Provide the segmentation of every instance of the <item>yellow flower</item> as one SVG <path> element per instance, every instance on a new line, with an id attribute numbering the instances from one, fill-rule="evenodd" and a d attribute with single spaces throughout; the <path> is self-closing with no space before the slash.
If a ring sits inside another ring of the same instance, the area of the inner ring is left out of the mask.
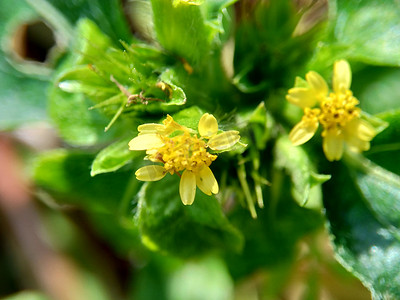
<path id="1" fill-rule="evenodd" d="M 360 103 L 353 95 L 350 89 L 351 81 L 351 70 L 347 61 L 343 60 L 335 61 L 333 75 L 333 92 L 329 92 L 327 83 L 318 73 L 311 71 L 306 74 L 307 87 L 296 87 L 289 90 L 286 99 L 293 104 L 303 108 L 304 112 L 302 119 L 290 132 L 289 137 L 294 145 L 299 145 L 303 144 L 312 138 L 317 130 L 320 123 L 322 125 L 323 149 L 325 155 L 329 161 L 340 160 L 342 156 L 345 142 L 351 151 L 360 152 L 368 150 L 370 146 L 370 142 L 377 133 L 374 127 L 364 120 L 360 118 L 361 110 L 356 106 Z M 318 105 L 318 109 L 313 107 Z"/>
<path id="2" fill-rule="evenodd" d="M 201 117 L 198 126 L 198 132 L 181 125 L 174 121 L 172 117 L 168 115 L 162 124 L 149 123 L 138 126 L 139 135 L 129 142 L 129 150 L 146 150 L 146 158 L 153 162 L 161 163 L 164 165 L 148 165 L 137 170 L 135 174 L 138 180 L 145 181 L 156 181 L 161 179 L 168 173 L 172 174 L 177 174 L 181 177 L 179 191 L 182 202 L 186 205 L 191 205 L 194 201 L 196 190 L 196 186 L 204 193 L 208 195 L 217 194 L 219 190 L 218 184 L 209 166 L 218 156 L 207 151 L 207 148 L 220 151 L 229 149 L 237 143 L 240 139 L 239 132 L 234 130 L 218 133 L 218 125 L 217 121 L 213 115 L 206 113 Z"/>

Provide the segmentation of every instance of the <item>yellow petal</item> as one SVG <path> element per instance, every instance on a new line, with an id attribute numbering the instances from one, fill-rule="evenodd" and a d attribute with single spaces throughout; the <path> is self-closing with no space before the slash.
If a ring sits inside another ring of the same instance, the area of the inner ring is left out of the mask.
<path id="1" fill-rule="evenodd" d="M 140 133 L 141 134 L 158 133 L 162 134 L 165 130 L 165 125 L 154 123 L 146 123 L 148 124 L 143 124 L 139 126 L 138 125 L 138 130 Z"/>
<path id="2" fill-rule="evenodd" d="M 146 134 L 140 135 L 136 137 L 129 142 L 129 149 L 132 150 L 144 150 L 158 148 L 162 147 L 164 144 L 163 140 L 161 138 L 158 134 L 152 133 L 148 133 L 150 134 Z"/>
<path id="3" fill-rule="evenodd" d="M 214 136 L 209 140 L 207 144 L 211 149 L 216 150 L 225 150 L 230 148 L 236 144 L 240 139 L 240 136 L 238 131 L 233 130 L 229 131 L 223 132 Z"/>
<path id="4" fill-rule="evenodd" d="M 301 145 L 305 143 L 312 138 L 318 128 L 319 123 L 318 122 L 318 121 L 312 123 L 310 122 L 304 122 L 302 121 L 295 125 L 295 126 L 291 131 L 289 135 L 289 138 L 293 145 L 296 146 Z"/>
<path id="5" fill-rule="evenodd" d="M 216 194 L 218 193 L 219 189 L 218 183 L 213 174 L 210 168 L 206 166 L 204 166 L 196 175 L 196 183 L 200 190 L 207 195 Z"/>
<path id="6" fill-rule="evenodd" d="M 317 98 L 317 94 L 313 89 L 307 88 L 293 88 L 288 91 L 288 95 L 286 95 L 286 98 L 289 102 L 302 108 L 311 107 L 312 107 L 316 104 L 318 100 Z"/>
<path id="7" fill-rule="evenodd" d="M 339 131 L 328 131 L 323 139 L 323 150 L 327 159 L 330 161 L 339 160 L 341 159 L 343 152 L 343 135 L 339 133 L 337 132 Z"/>
<path id="8" fill-rule="evenodd" d="M 333 88 L 336 94 L 337 93 L 342 93 L 349 89 L 351 84 L 351 76 L 352 76 L 350 67 L 349 63 L 345 60 L 340 60 L 335 62 L 334 66 L 333 77 Z"/>
<path id="9" fill-rule="evenodd" d="M 326 82 L 321 75 L 320 76 L 317 72 L 311 71 L 306 74 L 306 79 L 311 88 L 315 91 L 317 98 L 322 98 L 327 96 L 328 94 L 328 86 Z"/>
<path id="10" fill-rule="evenodd" d="M 376 132 L 375 128 L 366 121 L 361 119 L 353 119 L 352 121 L 348 123 L 345 129 L 346 129 L 346 135 L 349 136 L 354 136 L 364 141 L 370 141 L 375 137 L 376 133 Z"/>
<path id="11" fill-rule="evenodd" d="M 359 139 L 358 137 L 354 136 L 348 136 L 350 137 L 346 137 L 345 141 L 351 151 L 359 153 L 365 151 L 369 150 L 370 146 L 370 142 L 365 140 Z"/>
<path id="12" fill-rule="evenodd" d="M 141 181 L 157 181 L 161 179 L 165 176 L 167 172 L 165 170 L 163 166 L 155 165 L 150 165 L 142 167 L 135 172 L 136 178 Z"/>
<path id="13" fill-rule="evenodd" d="M 200 119 L 198 126 L 198 129 L 201 136 L 206 137 L 210 137 L 217 134 L 218 130 L 218 124 L 216 118 L 211 114 L 205 113 Z"/>
<path id="14" fill-rule="evenodd" d="M 186 170 L 185 170 L 182 175 L 181 177 L 179 190 L 181 199 L 184 205 L 191 205 L 194 201 L 195 196 L 196 192 L 196 177 L 194 173 L 190 171 Z"/>

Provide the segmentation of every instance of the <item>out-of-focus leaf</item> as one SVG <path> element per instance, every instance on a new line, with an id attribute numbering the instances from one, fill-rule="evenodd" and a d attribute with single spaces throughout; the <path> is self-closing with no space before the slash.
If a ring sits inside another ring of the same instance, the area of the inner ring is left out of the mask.
<path id="1" fill-rule="evenodd" d="M 280 170 L 272 179 L 273 185 L 264 189 L 265 208 L 257 210 L 257 219 L 249 219 L 249 213 L 238 206 L 228 217 L 234 226 L 240 229 L 244 236 L 245 240 L 243 252 L 239 255 L 233 254 L 228 254 L 227 259 L 229 268 L 233 277 L 237 280 L 253 273 L 262 267 L 271 268 L 280 266 L 285 267 L 293 261 L 295 257 L 295 246 L 299 239 L 321 227 L 323 223 L 323 219 L 320 213 L 300 206 L 294 201 L 289 188 L 287 188 L 290 184 L 290 177 L 284 176 Z"/>
<path id="2" fill-rule="evenodd" d="M 367 205 L 364 198 L 372 195 L 363 194 L 363 190 L 357 190 L 348 174 L 348 170 L 343 167 L 339 168 L 337 164 L 332 172 L 333 176 L 324 186 L 324 202 L 337 258 L 342 265 L 362 281 L 364 285 L 370 289 L 374 299 L 398 299 L 400 295 L 400 279 L 398 271 L 400 267 L 400 242 L 393 234 L 392 227 L 379 221 L 375 213 L 368 207 L 371 201 L 378 203 L 384 201 L 378 194 L 383 195 L 384 183 L 375 182 L 372 187 L 377 193 L 375 199 L 370 198 Z"/>
<path id="3" fill-rule="evenodd" d="M 317 208 L 321 207 L 322 194 L 321 191 L 321 184 L 330 179 L 331 175 L 316 174 L 316 169 L 308 155 L 302 147 L 293 146 L 287 136 L 283 136 L 277 139 L 275 150 L 275 166 L 280 169 L 285 169 L 291 177 L 293 182 L 292 193 L 295 200 L 302 206 Z"/>
<path id="4" fill-rule="evenodd" d="M 50 193 L 61 204 L 68 204 L 75 205 L 79 207 L 111 213 L 116 212 L 123 197 L 129 180 L 131 176 L 131 172 L 122 172 L 110 174 L 102 174 L 95 177 L 90 177 L 90 169 L 94 156 L 87 153 L 79 153 L 69 152 L 63 149 L 59 149 L 47 153 L 41 154 L 37 159 L 33 171 L 33 179 L 36 185 Z"/>
<path id="5" fill-rule="evenodd" d="M 233 227 L 222 213 L 220 205 L 214 197 L 207 196 L 198 190 L 193 205 L 189 206 L 184 206 L 181 201 L 179 194 L 179 177 L 168 175 L 158 182 L 150 182 L 146 184 L 140 194 L 140 198 L 138 206 L 137 217 L 140 232 L 142 236 L 142 241 L 151 249 L 169 253 L 175 256 L 188 257 L 192 257 L 199 256 L 215 249 L 220 249 L 237 252 L 243 247 L 243 238 L 239 231 Z"/>
<path id="6" fill-rule="evenodd" d="M 223 261 L 215 257 L 207 257 L 196 262 L 189 262 L 173 273 L 170 277 L 168 288 L 168 293 L 169 299 L 180 300 L 194 299 L 223 300 L 233 299 L 233 282 Z"/>
<path id="7" fill-rule="evenodd" d="M 371 143 L 371 150 L 366 153 L 367 157 L 379 165 L 396 174 L 400 176 L 400 110 L 393 110 L 378 115 L 380 119 L 388 123 L 388 127 L 374 138 Z"/>
<path id="8" fill-rule="evenodd" d="M 34 74 L 29 75 L 29 69 L 41 69 L 32 63 L 17 61 L 11 54 L 15 55 L 13 47 L 12 38 L 16 33 L 17 28 L 32 19 L 36 19 L 39 16 L 23 1 L 17 1 L 12 3 L 7 1 L 1 1 L 0 6 L 0 40 L 2 47 L 0 47 L 0 130 L 5 130 L 29 123 L 47 120 L 46 111 L 46 92 L 49 76 L 45 74 L 44 75 Z M 25 69 L 26 73 L 21 73 L 14 66 Z M 50 71 L 44 67 L 41 67 L 46 74 Z M 12 65 L 9 61 L 14 60 Z"/>
<path id="9" fill-rule="evenodd" d="M 26 291 L 24 292 L 20 292 L 16 294 L 3 298 L 3 300 L 47 300 L 50 299 L 43 294 L 38 292 L 29 291 Z"/>
<path id="10" fill-rule="evenodd" d="M 77 23 L 80 19 L 87 18 L 95 22 L 100 28 L 104 32 L 117 44 L 120 40 L 131 41 L 132 35 L 129 30 L 129 27 L 123 13 L 122 2 L 118 0 L 36 0 L 27 0 L 28 3 L 41 15 L 57 28 L 57 21 L 53 16 L 55 15 L 54 11 L 69 23 L 71 27 Z"/>
<path id="11" fill-rule="evenodd" d="M 390 172 L 374 164 L 370 161 L 357 156 L 353 155 L 348 158 L 351 160 L 350 165 L 352 166 L 351 170 L 355 177 L 355 181 L 368 204 L 374 214 L 379 221 L 389 228 L 391 227 L 399 232 L 399 239 L 400 237 L 400 176 Z"/>
<path id="12" fill-rule="evenodd" d="M 267 111 L 264 102 L 261 102 L 254 111 L 250 117 L 248 122 L 254 136 L 255 143 L 257 148 L 261 150 L 265 149 L 267 142 L 270 137 L 274 122 L 272 116 Z"/>
<path id="13" fill-rule="evenodd" d="M 104 128 L 108 125 L 109 119 L 101 114 L 97 111 L 88 109 L 93 104 L 81 94 L 71 94 L 62 91 L 56 87 L 52 87 L 49 94 L 50 101 L 49 104 L 49 113 L 59 132 L 63 139 L 70 144 L 82 146 L 87 145 L 91 145 L 114 138 L 115 132 L 114 128 L 105 133 Z"/>
<path id="14" fill-rule="evenodd" d="M 398 79 L 400 75 L 400 71 L 398 68 L 366 67 L 355 73 L 352 82 L 352 90 L 354 94 L 360 101 L 360 106 L 362 110 L 372 114 L 376 114 L 395 109 L 400 109 L 400 87 L 398 83 Z"/>
<path id="15" fill-rule="evenodd" d="M 154 17 L 154 26 L 158 40 L 164 49 L 186 60 L 191 66 L 203 62 L 203 58 L 209 55 L 211 41 L 210 36 L 210 28 L 205 25 L 204 19 L 199 6 L 190 4 L 188 1 L 176 0 L 151 0 Z"/>
<path id="16" fill-rule="evenodd" d="M 128 143 L 134 136 L 122 139 L 110 145 L 99 152 L 93 162 L 91 169 L 91 177 L 102 173 L 106 173 L 116 171 L 136 158 L 142 158 L 144 154 L 139 151 L 133 151 L 129 150 Z"/>
<path id="17" fill-rule="evenodd" d="M 398 54 L 400 50 L 400 26 L 398 21 L 400 17 L 400 4 L 395 0 L 390 0 L 379 3 L 373 0 L 354 1 L 340 0 L 331 0 L 329 5 L 331 14 L 329 28 L 326 41 L 321 43 L 316 56 L 312 64 L 312 69 L 331 65 L 335 59 L 345 58 L 356 60 L 371 64 L 394 66 L 400 66 L 400 58 Z"/>

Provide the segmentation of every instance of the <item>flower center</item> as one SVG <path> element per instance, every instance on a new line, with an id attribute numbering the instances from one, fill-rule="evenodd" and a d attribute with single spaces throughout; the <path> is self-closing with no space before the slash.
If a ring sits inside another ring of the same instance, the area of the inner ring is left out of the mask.
<path id="1" fill-rule="evenodd" d="M 177 173 L 185 169 L 195 172 L 199 171 L 204 166 L 208 166 L 218 157 L 207 152 L 206 142 L 196 136 L 193 136 L 185 130 L 183 134 L 171 138 L 169 137 L 162 137 L 165 145 L 157 149 L 156 153 L 152 151 L 148 158 L 153 161 L 159 161 L 164 163 L 164 167 L 167 172 L 173 173 Z"/>
<path id="2" fill-rule="evenodd" d="M 346 93 L 330 93 L 329 97 L 328 97 L 322 101 L 320 106 L 321 112 L 318 117 L 319 121 L 323 126 L 325 130 L 339 130 L 352 120 L 360 115 L 360 109 L 355 106 L 359 104 L 359 101 L 355 98 L 350 90 L 346 90 Z"/>

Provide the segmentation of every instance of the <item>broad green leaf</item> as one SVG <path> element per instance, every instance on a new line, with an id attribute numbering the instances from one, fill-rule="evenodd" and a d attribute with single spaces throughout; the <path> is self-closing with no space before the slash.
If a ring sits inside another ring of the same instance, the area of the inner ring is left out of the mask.
<path id="1" fill-rule="evenodd" d="M 81 94 L 70 94 L 62 91 L 56 87 L 51 87 L 49 95 L 49 113 L 62 138 L 67 142 L 73 145 L 77 145 L 81 146 L 88 145 L 93 145 L 99 142 L 106 141 L 114 138 L 116 131 L 113 129 L 105 133 L 104 130 L 110 120 L 97 111 L 88 109 L 93 104 Z"/>
<path id="2" fill-rule="evenodd" d="M 214 197 L 207 196 L 197 189 L 196 197 L 192 206 L 184 206 L 181 201 L 179 194 L 179 176 L 168 175 L 161 180 L 145 184 L 140 194 L 140 198 L 136 215 L 143 243 L 151 249 L 169 253 L 175 256 L 186 257 L 195 257 L 216 249 L 220 249 L 235 252 L 240 251 L 243 245 L 243 238 L 239 231 L 232 226 L 226 218 L 221 210 L 220 205 Z"/>
<path id="3" fill-rule="evenodd" d="M 355 60 L 371 64 L 394 66 L 400 66 L 400 58 L 398 54 L 400 50 L 400 26 L 398 21 L 400 17 L 400 4 L 395 0 L 391 0 L 380 2 L 372 0 L 353 1 L 341 0 L 330 0 L 330 12 L 331 16 L 327 34 L 327 39 L 320 44 L 314 66 L 322 65 L 326 66 L 331 65 L 334 60 L 344 58 Z"/>
<path id="4" fill-rule="evenodd" d="M 200 63 L 204 63 L 204 57 L 209 57 L 210 45 L 210 30 L 206 25 L 199 5 L 192 5 L 189 1 L 173 0 L 151 0 L 154 17 L 154 26 L 158 40 L 165 50 L 184 59 L 191 65 L 195 65 Z"/>
<path id="5" fill-rule="evenodd" d="M 7 1 L 0 1 L 0 40 L 2 47 L 0 47 L 0 130 L 6 130 L 34 122 L 47 121 L 46 108 L 46 92 L 49 78 L 48 74 L 50 70 L 44 66 L 39 67 L 30 61 L 23 62 L 15 57 L 16 53 L 14 52 L 12 39 L 16 33 L 17 28 L 38 17 L 36 13 L 23 1 L 17 1 L 12 3 Z"/>
<path id="6" fill-rule="evenodd" d="M 312 208 L 319 208 L 321 205 L 322 196 L 321 191 L 321 184 L 330 179 L 331 175 L 316 174 L 316 169 L 309 156 L 303 148 L 298 146 L 293 146 L 287 136 L 283 136 L 277 139 L 274 152 L 275 154 L 275 167 L 279 169 L 284 169 L 290 176 L 293 182 L 292 193 L 295 200 L 302 206 L 306 206 Z"/>
<path id="7" fill-rule="evenodd" d="M 33 174 L 33 179 L 37 187 L 41 188 L 48 192 L 61 204 L 68 204 L 78 206 L 78 207 L 110 213 L 116 212 L 123 197 L 129 180 L 132 175 L 131 172 L 122 172 L 110 174 L 102 174 L 95 177 L 90 177 L 90 167 L 94 157 L 92 154 L 71 152 L 63 149 L 60 149 L 39 155 L 34 165 Z"/>
<path id="8" fill-rule="evenodd" d="M 390 172 L 374 164 L 370 161 L 356 156 L 350 156 L 352 169 L 351 170 L 355 177 L 355 180 L 362 194 L 372 211 L 376 216 L 378 220 L 389 228 L 393 225 L 393 229 L 399 231 L 399 239 L 400 237 L 400 176 Z"/>
<path id="9" fill-rule="evenodd" d="M 136 158 L 143 158 L 144 154 L 139 151 L 130 151 L 128 145 L 129 142 L 134 136 L 128 138 L 124 138 L 110 145 L 99 152 L 93 162 L 91 169 L 91 177 L 102 173 L 106 173 L 115 171 L 119 169 L 125 165 L 131 162 Z"/>
<path id="10" fill-rule="evenodd" d="M 369 66 L 358 71 L 354 74 L 352 82 L 352 90 L 354 94 L 360 101 L 360 106 L 362 110 L 372 114 L 376 114 L 395 109 L 400 109 L 400 87 L 398 83 L 398 79 L 400 75 L 400 70 L 397 68 L 386 68 Z"/>
<path id="11" fill-rule="evenodd" d="M 346 169 L 336 164 L 332 170 L 333 177 L 324 186 L 324 202 L 334 245 L 336 255 L 340 263 L 363 282 L 363 284 L 371 290 L 374 299 L 398 299 L 400 295 L 400 279 L 398 271 L 400 267 L 400 241 L 393 236 L 392 229 L 378 220 L 375 213 L 369 208 L 360 190 L 356 189 Z M 379 189 L 379 185 L 384 188 L 384 184 L 377 181 L 372 188 Z M 373 200 L 377 202 L 383 201 L 378 197 Z"/>

